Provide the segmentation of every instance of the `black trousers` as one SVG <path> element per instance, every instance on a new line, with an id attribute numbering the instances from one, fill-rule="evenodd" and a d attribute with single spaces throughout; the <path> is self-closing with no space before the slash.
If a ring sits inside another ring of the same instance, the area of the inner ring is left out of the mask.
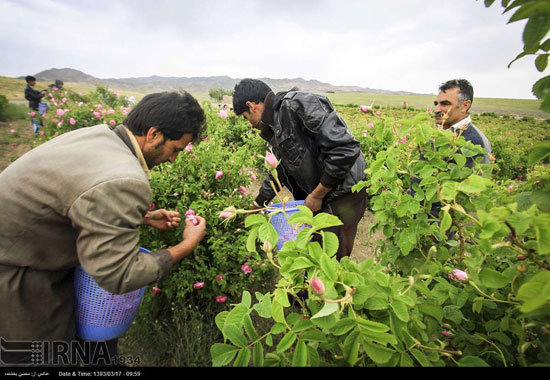
<path id="1" fill-rule="evenodd" d="M 319 212 L 326 212 L 336 216 L 343 222 L 343 225 L 325 229 L 324 231 L 329 231 L 334 233 L 338 236 L 339 242 L 339 247 L 336 256 L 340 259 L 351 254 L 353 247 L 358 225 L 366 210 L 369 199 L 365 187 L 360 191 L 354 194 L 353 192 L 338 198 L 325 205 Z M 322 243 L 321 236 L 315 235 L 314 240 Z"/>

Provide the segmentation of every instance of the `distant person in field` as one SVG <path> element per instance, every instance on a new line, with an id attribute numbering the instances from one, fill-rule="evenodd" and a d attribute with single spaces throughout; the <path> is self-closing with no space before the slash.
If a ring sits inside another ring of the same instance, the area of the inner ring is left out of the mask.
<path id="1" fill-rule="evenodd" d="M 43 126 L 43 123 L 39 113 L 39 104 L 41 100 L 45 95 L 46 89 L 39 91 L 34 88 L 36 84 L 36 77 L 28 75 L 25 79 L 27 84 L 24 91 L 24 95 L 26 100 L 28 100 L 29 107 L 31 114 L 31 121 L 34 132 L 38 132 L 39 126 Z"/>
<path id="2" fill-rule="evenodd" d="M 236 85 L 233 97 L 233 109 L 236 115 L 243 115 L 253 127 L 261 131 L 260 136 L 267 141 L 280 163 L 277 169 L 279 178 L 283 186 L 287 187 L 296 200 L 305 200 L 305 205 L 315 213 L 326 212 L 337 216 L 344 224 L 327 230 L 336 233 L 339 239 L 339 248 L 336 256 L 340 259 L 351 254 L 359 222 L 363 216 L 369 200 L 365 189 L 352 193 L 352 187 L 365 178 L 365 159 L 360 149 L 360 144 L 351 133 L 342 117 L 338 114 L 331 103 L 325 96 L 293 90 L 282 92 L 275 94 L 267 84 L 259 80 L 251 79 L 244 79 Z M 270 174 L 263 184 L 254 203 L 255 208 L 265 207 L 276 195 L 269 181 L 276 183 Z"/>
<path id="3" fill-rule="evenodd" d="M 491 144 L 483 132 L 473 125 L 471 117 L 468 112 L 473 102 L 473 87 L 466 79 L 456 79 L 450 80 L 440 85 L 438 97 L 434 102 L 434 119 L 439 128 L 445 130 L 450 129 L 458 134 L 463 136 L 466 140 L 485 149 L 481 163 L 490 164 L 490 156 L 492 151 Z M 469 168 L 473 167 L 473 158 L 469 157 L 466 164 Z"/>
<path id="4" fill-rule="evenodd" d="M 0 338 L 10 341 L 39 342 L 74 341 L 76 332 L 74 314 L 74 270 L 79 264 L 103 289 L 116 294 L 126 293 L 158 281 L 169 273 L 175 263 L 190 255 L 205 235 L 206 224 L 203 218 L 196 216 L 197 225 L 186 219 L 182 240 L 176 245 L 148 254 L 139 252 L 139 225 L 170 231 L 181 223 L 180 213 L 163 209 L 151 211 L 152 193 L 149 181 L 151 168 L 166 161 L 173 162 L 188 143 L 199 138 L 205 124 L 205 115 L 197 100 L 187 93 L 165 92 L 146 95 L 128 115 L 124 122 L 113 130 L 107 125 L 99 125 L 67 132 L 31 150 L 16 160 L 0 173 L 0 201 L 4 207 L 4 216 L 0 221 Z M 17 357 L 2 356 L 2 360 L 11 364 L 30 364 L 30 352 L 23 352 Z M 117 339 L 105 342 L 110 357 L 117 354 Z"/>
<path id="5" fill-rule="evenodd" d="M 61 80 L 56 79 L 54 83 L 47 86 L 52 89 L 57 89 L 59 90 L 63 88 L 64 82 Z"/>

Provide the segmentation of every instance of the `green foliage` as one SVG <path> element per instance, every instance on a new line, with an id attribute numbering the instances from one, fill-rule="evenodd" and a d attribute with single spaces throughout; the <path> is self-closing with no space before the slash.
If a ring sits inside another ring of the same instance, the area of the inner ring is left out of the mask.
<path id="1" fill-rule="evenodd" d="M 0 95 L 0 121 L 10 121 L 17 120 L 25 118 L 28 113 L 28 107 L 24 106 L 25 105 L 9 103 L 7 99 L 4 95 Z"/>
<path id="2" fill-rule="evenodd" d="M 233 90 L 228 90 L 220 88 L 211 88 L 209 91 L 209 97 L 218 102 L 220 102 L 223 100 L 223 96 L 227 95 L 228 96 L 232 96 L 234 92 Z"/>
<path id="3" fill-rule="evenodd" d="M 549 171 L 544 165 L 517 188 L 494 182 L 490 176 L 496 164 L 465 167 L 466 159 L 480 153 L 481 148 L 448 131 L 439 131 L 424 114 L 410 119 L 380 119 L 376 124 L 376 139 L 389 145 L 378 153 L 367 171 L 368 179 L 356 188 L 367 187 L 375 215 L 373 229 L 382 230 L 386 236 L 379 258 L 356 263 L 346 258 L 336 260 L 337 239 L 321 229 L 339 222 L 326 213 L 315 216 L 305 207 L 290 217 L 288 222 L 305 225 L 296 240 L 288 242 L 275 254 L 268 250 L 266 254 L 280 275 L 280 280 L 272 291 L 253 293 L 244 293 L 240 303 L 216 316 L 216 323 L 225 338 L 211 347 L 212 365 L 305 366 L 523 366 L 547 363 L 550 358 L 550 282 L 548 258 L 550 244 Z M 269 222 L 265 217 L 255 216 L 245 223 L 250 228 L 249 237 L 262 243 L 275 238 L 271 233 L 256 233 Z M 323 281 L 326 291 L 320 295 L 310 290 L 309 282 L 315 277 Z M 532 152 L 533 165 L 545 159 L 549 153 L 546 145 Z M 260 329 L 250 321 L 264 318 L 271 325 Z M 321 234 L 322 245 L 310 240 L 311 234 Z M 432 216 L 432 206 L 437 202 L 441 211 Z M 387 135 L 394 137 L 388 144 Z M 307 299 L 300 294 L 308 291 Z"/>

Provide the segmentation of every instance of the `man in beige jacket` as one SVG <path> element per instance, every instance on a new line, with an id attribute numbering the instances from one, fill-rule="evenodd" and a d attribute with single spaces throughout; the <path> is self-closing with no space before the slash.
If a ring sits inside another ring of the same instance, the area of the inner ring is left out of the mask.
<path id="1" fill-rule="evenodd" d="M 0 221 L 0 336 L 3 348 L 11 342 L 33 341 L 47 344 L 54 341 L 71 342 L 75 337 L 74 308 L 74 268 L 80 264 L 102 288 L 114 293 L 126 293 L 157 281 L 168 273 L 172 265 L 190 254 L 205 235 L 205 220 L 197 215 L 198 225 L 186 220 L 183 239 L 179 244 L 150 254 L 139 253 L 139 225 L 147 225 L 166 230 L 176 227 L 181 221 L 179 212 L 163 210 L 148 211 L 153 197 L 149 183 L 149 169 L 163 162 L 173 161 L 189 142 L 198 138 L 205 124 L 205 115 L 197 101 L 188 93 L 166 92 L 148 95 L 133 109 L 122 125 L 113 130 L 104 124 L 63 134 L 29 151 L 0 173 L 0 202 L 4 209 Z M 0 364 L 28 363 L 28 355 L 10 356 L 3 350 L 0 354 Z"/>

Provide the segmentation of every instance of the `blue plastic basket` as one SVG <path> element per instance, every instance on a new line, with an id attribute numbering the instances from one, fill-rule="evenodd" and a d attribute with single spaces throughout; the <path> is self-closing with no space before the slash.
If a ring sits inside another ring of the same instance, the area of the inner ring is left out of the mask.
<path id="1" fill-rule="evenodd" d="M 277 210 L 269 210 L 269 213 L 274 215 L 271 215 L 270 223 L 272 224 L 279 236 L 279 239 L 277 243 L 277 249 L 280 250 L 284 247 L 283 246 L 286 241 L 295 241 L 298 233 L 288 222 L 285 216 L 282 212 L 277 212 Z M 301 211 L 296 207 L 302 205 L 306 203 L 302 200 L 298 200 L 300 201 L 285 202 L 285 211 L 288 217 L 295 213 Z M 276 203 L 278 204 L 271 205 L 270 208 L 276 208 L 282 210 L 282 203 Z M 300 229 L 301 229 L 305 226 L 301 226 Z"/>
<path id="2" fill-rule="evenodd" d="M 99 286 L 87 272 L 79 265 L 75 270 L 75 289 L 76 325 L 77 335 L 84 340 L 95 341 L 103 341 L 113 339 L 121 335 L 128 330 L 136 314 L 145 291 L 145 287 L 123 294 L 118 295 L 110 293 Z M 140 252 L 150 253 L 150 251 L 140 247 Z"/>
<path id="3" fill-rule="evenodd" d="M 38 111 L 40 115 L 44 115 L 48 110 L 49 107 L 47 103 L 43 103 L 41 101 L 38 105 Z"/>

